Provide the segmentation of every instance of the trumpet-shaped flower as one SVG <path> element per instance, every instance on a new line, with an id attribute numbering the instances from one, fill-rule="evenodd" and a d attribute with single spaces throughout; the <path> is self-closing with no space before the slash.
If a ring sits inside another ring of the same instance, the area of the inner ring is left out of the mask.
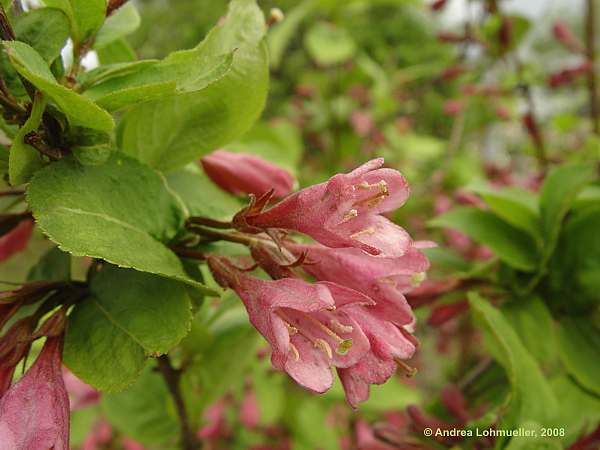
<path id="1" fill-rule="evenodd" d="M 429 268 L 429 261 L 413 244 L 402 257 L 372 257 L 359 250 L 350 248 L 342 249 L 333 249 L 318 245 L 310 245 L 290 244 L 289 249 L 298 254 L 303 253 L 307 254 L 304 270 L 319 280 L 335 282 L 361 292 L 368 296 L 375 301 L 375 305 L 369 308 L 370 312 L 380 318 L 394 323 L 400 326 L 408 325 L 414 321 L 414 316 L 403 294 L 413 289 L 422 280 L 424 272 Z"/>
<path id="2" fill-rule="evenodd" d="M 238 213 L 234 219 L 234 224 L 243 231 L 257 233 L 270 228 L 280 228 L 305 233 L 326 246 L 336 248 L 355 247 L 373 255 L 390 256 L 401 256 L 410 248 L 411 240 L 408 234 L 400 227 L 380 214 L 399 208 L 406 200 L 409 194 L 408 184 L 398 171 L 382 167 L 383 159 L 379 158 L 366 163 L 348 174 L 338 174 L 327 181 L 296 192 L 269 209 L 265 210 L 250 207 Z"/>
<path id="3" fill-rule="evenodd" d="M 271 281 L 260 280 L 247 275 L 234 267 L 227 258 L 212 256 L 207 261 L 215 278 L 223 287 L 230 287 L 239 295 L 247 309 L 250 321 L 272 346 L 272 364 L 280 370 L 284 370 L 300 385 L 310 390 L 321 393 L 329 389 L 333 381 L 331 367 L 349 367 L 357 363 L 368 351 L 370 347 L 368 339 L 357 322 L 350 314 L 351 306 L 372 304 L 371 300 L 359 292 L 327 282 L 311 284 L 297 278 L 288 278 Z"/>
<path id="4" fill-rule="evenodd" d="M 62 377 L 61 360 L 62 338 L 52 337 L 47 340 L 42 351 L 33 365 L 22 378 L 5 393 L 0 400 L 0 450 L 13 450 L 17 449 L 38 450 L 69 450 L 69 400 Z"/>

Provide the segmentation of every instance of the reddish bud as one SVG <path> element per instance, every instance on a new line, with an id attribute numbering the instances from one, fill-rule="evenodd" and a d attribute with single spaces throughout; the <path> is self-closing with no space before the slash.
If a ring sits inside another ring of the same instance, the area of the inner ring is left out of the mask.
<path id="1" fill-rule="evenodd" d="M 555 73 L 551 74 L 548 78 L 547 83 L 552 88 L 556 88 L 568 84 L 572 83 L 582 76 L 588 73 L 592 70 L 592 64 L 588 61 L 585 62 L 573 67 L 567 67 Z"/>
<path id="2" fill-rule="evenodd" d="M 467 71 L 467 66 L 460 64 L 456 64 L 446 68 L 441 74 L 440 78 L 445 81 L 449 81 L 453 80 Z"/>
<path id="3" fill-rule="evenodd" d="M 368 111 L 355 111 L 351 114 L 350 121 L 353 129 L 356 134 L 362 137 L 369 135 L 373 130 L 375 125 L 373 119 Z"/>
<path id="4" fill-rule="evenodd" d="M 443 106 L 443 110 L 445 114 L 452 116 L 456 116 L 457 115 L 463 111 L 465 105 L 463 101 L 461 100 L 450 99 L 445 102 Z"/>
<path id="5" fill-rule="evenodd" d="M 447 410 L 455 417 L 461 425 L 466 423 L 469 420 L 470 416 L 466 406 L 466 399 L 460 390 L 456 386 L 450 385 L 444 388 L 441 395 L 442 402 Z"/>
<path id="6" fill-rule="evenodd" d="M 505 121 L 509 121 L 512 119 L 512 115 L 509 109 L 503 106 L 497 106 L 494 110 L 495 113 L 497 117 L 501 120 Z"/>
<path id="7" fill-rule="evenodd" d="M 437 327 L 442 325 L 455 317 L 468 309 L 468 303 L 465 301 L 460 301 L 452 304 L 440 305 L 434 308 L 428 320 L 428 324 L 432 326 Z"/>
<path id="8" fill-rule="evenodd" d="M 252 389 L 248 388 L 245 393 L 242 402 L 240 406 L 240 422 L 246 427 L 250 429 L 256 428 L 259 424 L 260 420 L 260 414 L 259 405 L 255 394 Z"/>
<path id="9" fill-rule="evenodd" d="M 439 11 L 443 9 L 447 3 L 447 0 L 435 0 L 434 2 L 430 4 L 430 9 L 433 11 Z"/>
<path id="10" fill-rule="evenodd" d="M 13 255 L 25 249 L 31 237 L 34 225 L 34 223 L 30 218 L 22 221 L 7 233 L 0 237 L 0 261 L 3 261 L 9 258 Z"/>
<path id="11" fill-rule="evenodd" d="M 468 35 L 455 33 L 451 32 L 444 31 L 437 33 L 437 39 L 442 42 L 449 43 L 463 43 L 469 41 L 470 37 Z"/>
<path id="12" fill-rule="evenodd" d="M 502 20 L 500 28 L 498 32 L 498 41 L 502 52 L 506 52 L 510 47 L 512 39 L 513 27 L 513 23 L 511 17 L 502 17 Z"/>
<path id="13" fill-rule="evenodd" d="M 289 172 L 257 156 L 249 154 L 228 152 L 223 150 L 218 150 L 205 156 L 201 160 L 202 167 L 209 178 L 222 189 L 233 194 L 253 194 L 259 196 L 272 189 L 274 197 L 284 197 L 292 191 L 294 184 L 294 179 Z"/>
<path id="14" fill-rule="evenodd" d="M 565 23 L 558 21 L 554 23 L 552 30 L 555 38 L 563 45 L 568 49 L 576 53 L 584 53 L 583 45 L 581 43 L 575 36 L 569 27 Z"/>
<path id="15" fill-rule="evenodd" d="M 528 111 L 522 118 L 522 122 L 526 130 L 537 147 L 543 147 L 543 139 L 537 123 L 532 113 Z"/>

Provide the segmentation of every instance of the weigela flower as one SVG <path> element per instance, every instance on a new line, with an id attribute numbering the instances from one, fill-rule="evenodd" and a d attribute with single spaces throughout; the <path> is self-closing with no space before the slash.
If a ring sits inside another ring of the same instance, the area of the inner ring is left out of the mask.
<path id="1" fill-rule="evenodd" d="M 262 334 L 272 347 L 272 363 L 275 368 L 286 371 L 298 384 L 314 392 L 323 393 L 332 386 L 333 378 L 331 367 L 349 367 L 357 363 L 370 348 L 369 341 L 351 313 L 352 306 L 374 303 L 370 299 L 357 291 L 327 282 L 322 282 L 311 284 L 300 279 L 291 278 L 269 281 L 262 280 L 249 276 L 238 269 L 225 257 L 210 256 L 207 261 L 215 278 L 223 287 L 231 287 L 242 300 L 248 312 L 250 322 Z"/>
<path id="2" fill-rule="evenodd" d="M 296 192 L 269 209 L 264 210 L 266 203 L 265 199 L 260 199 L 236 215 L 233 222 L 236 227 L 242 231 L 253 233 L 260 233 L 273 227 L 305 233 L 324 245 L 334 248 L 355 247 L 373 255 L 390 256 L 402 256 L 410 247 L 410 238 L 407 232 L 380 214 L 397 209 L 405 202 L 409 194 L 408 184 L 398 171 L 381 167 L 384 161 L 380 158 L 366 163 L 348 174 L 338 174 L 327 181 Z"/>
<path id="3" fill-rule="evenodd" d="M 218 150 L 205 156 L 201 160 L 202 167 L 209 178 L 225 191 L 235 194 L 252 194 L 260 196 L 273 189 L 273 196 L 277 198 L 284 197 L 290 193 L 294 186 L 294 179 L 289 172 L 255 155 Z"/>
<path id="4" fill-rule="evenodd" d="M 369 308 L 369 312 L 380 319 L 392 322 L 399 326 L 405 326 L 414 322 L 414 316 L 403 294 L 417 286 L 424 277 L 424 273 L 429 267 L 429 262 L 423 253 L 413 245 L 400 257 L 379 257 L 375 258 L 357 249 L 332 249 L 319 245 L 307 245 L 293 244 L 288 247 L 296 254 L 302 253 L 306 254 L 306 263 L 303 267 L 305 271 L 319 280 L 335 282 L 361 292 L 370 297 L 376 303 Z"/>
<path id="5" fill-rule="evenodd" d="M 357 407 L 358 403 L 365 401 L 369 398 L 369 385 L 374 384 L 383 384 L 392 376 L 396 369 L 397 364 L 405 365 L 400 361 L 409 359 L 413 356 L 417 346 L 417 341 L 404 328 L 396 326 L 390 322 L 376 318 L 367 311 L 354 308 L 351 314 L 368 338 L 371 350 L 356 364 L 347 368 L 338 368 L 337 371 L 345 391 L 346 398 L 353 407 Z"/>
<path id="6" fill-rule="evenodd" d="M 0 450 L 28 449 L 33 450 L 69 450 L 69 400 L 62 376 L 61 361 L 62 337 L 52 337 L 47 340 L 39 356 L 33 365 L 20 380 L 5 393 L 0 400 Z"/>

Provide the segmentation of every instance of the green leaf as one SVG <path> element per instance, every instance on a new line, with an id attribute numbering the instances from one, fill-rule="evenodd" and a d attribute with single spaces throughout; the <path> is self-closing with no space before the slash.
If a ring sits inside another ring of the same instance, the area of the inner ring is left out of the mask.
<path id="1" fill-rule="evenodd" d="M 55 79 L 43 58 L 32 48 L 24 43 L 16 41 L 3 41 L 3 45 L 15 69 L 25 78 L 41 91 L 48 95 L 67 116 L 72 125 L 108 131 L 114 127 L 114 122 L 112 116 L 88 99 L 59 84 Z"/>
<path id="2" fill-rule="evenodd" d="M 545 242 L 544 250 L 544 254 L 548 256 L 554 251 L 563 219 L 571 207 L 575 199 L 581 190 L 593 180 L 593 166 L 588 163 L 576 163 L 562 166 L 552 170 L 543 183 L 540 196 L 540 209 L 542 229 Z"/>
<path id="3" fill-rule="evenodd" d="M 557 355 L 557 343 L 554 322 L 549 310 L 539 298 L 535 297 L 511 302 L 506 305 L 503 311 L 505 315 L 517 333 L 530 354 L 534 356 L 539 362 L 545 366 L 551 367 L 555 362 Z"/>
<path id="4" fill-rule="evenodd" d="M 71 23 L 71 35 L 76 45 L 80 44 L 99 30 L 104 21 L 106 12 L 106 0 L 43 0 L 46 5 L 60 9 L 66 14 Z"/>
<path id="5" fill-rule="evenodd" d="M 498 257 L 512 267 L 525 271 L 533 271 L 537 266 L 537 249 L 534 241 L 529 235 L 507 223 L 491 212 L 471 207 L 463 207 L 454 209 L 447 213 L 437 217 L 430 221 L 431 226 L 455 229 L 465 234 L 477 242 L 491 248 Z"/>
<path id="6" fill-rule="evenodd" d="M 17 39 L 33 47 L 49 64 L 58 57 L 69 36 L 69 21 L 65 14 L 60 10 L 52 8 L 40 8 L 31 11 L 18 17 L 14 25 L 14 29 Z"/>
<path id="7" fill-rule="evenodd" d="M 128 62 L 102 65 L 92 70 L 82 73 L 79 79 L 83 90 L 87 90 L 94 86 L 116 77 L 126 76 L 145 69 L 159 62 L 158 60 L 144 60 L 140 61 Z"/>
<path id="8" fill-rule="evenodd" d="M 555 394 L 556 398 L 560 399 L 560 406 L 555 423 L 559 426 L 565 428 L 565 435 L 562 439 L 565 447 L 572 444 L 581 436 L 591 433 L 600 421 L 600 398 L 591 394 L 579 387 L 568 375 L 564 374 L 551 379 L 551 386 Z"/>
<path id="9" fill-rule="evenodd" d="M 19 185 L 28 182 L 35 172 L 43 166 L 43 161 L 38 151 L 34 148 L 24 142 L 25 136 L 31 132 L 37 130 L 41 123 L 46 105 L 46 97 L 40 93 L 36 93 L 30 115 L 26 122 L 18 131 L 13 140 L 9 155 L 9 180 L 12 185 Z"/>
<path id="10" fill-rule="evenodd" d="M 356 52 L 356 45 L 350 33 L 345 29 L 327 22 L 318 22 L 311 27 L 307 32 L 305 36 L 304 42 L 308 52 L 317 63 L 324 66 L 335 65 L 345 62 L 352 58 Z"/>
<path id="11" fill-rule="evenodd" d="M 40 258 L 37 264 L 33 266 L 28 275 L 28 280 L 65 281 L 69 281 L 71 278 L 71 258 L 69 254 L 62 251 L 57 247 L 53 247 Z"/>
<path id="12" fill-rule="evenodd" d="M 235 0 L 230 3 L 229 12 L 222 25 L 216 26 L 195 50 L 210 67 L 218 67 L 228 55 L 232 55 L 231 67 L 225 75 L 215 81 L 202 76 L 199 88 L 194 80 L 185 84 L 183 91 L 169 98 L 147 102 L 134 107 L 125 114 L 119 130 L 118 139 L 120 148 L 152 166 L 168 171 L 181 167 L 197 158 L 238 138 L 249 129 L 261 113 L 266 99 L 268 83 L 268 65 L 265 45 L 262 41 L 265 31 L 264 17 L 254 0 Z M 178 53 L 164 61 L 176 60 L 187 53 Z M 194 70 L 189 76 L 198 76 Z"/>
<path id="13" fill-rule="evenodd" d="M 209 292 L 186 274 L 179 259 L 164 244 L 172 239 L 183 226 L 185 215 L 179 200 L 169 189 L 164 178 L 158 173 L 136 161 L 114 152 L 104 165 L 81 165 L 71 157 L 53 164 L 38 172 L 31 182 L 27 194 L 27 199 L 37 222 L 42 231 L 63 249 L 77 256 L 87 256 L 103 259 L 119 266 L 156 274 L 182 281 Z"/>
<path id="14" fill-rule="evenodd" d="M 600 227 L 600 207 L 591 207 L 577 213 L 569 221 L 561 235 L 557 249 L 550 262 L 550 271 L 549 275 L 550 285 L 555 293 L 556 301 L 563 307 L 567 307 L 571 310 L 587 311 L 600 303 L 600 235 L 598 231 Z"/>
<path id="15" fill-rule="evenodd" d="M 145 444 L 154 446 L 158 444 L 174 443 L 178 439 L 179 426 L 172 398 L 162 377 L 148 367 L 143 373 L 135 385 L 126 391 L 118 393 L 111 393 L 103 395 L 101 401 L 101 409 L 111 424 L 118 430 L 128 436 Z"/>
<path id="16" fill-rule="evenodd" d="M 533 422 L 543 426 L 553 424 L 559 409 L 558 403 L 547 381 L 535 360 L 523 345 L 521 341 L 503 314 L 476 293 L 469 293 L 470 305 L 478 325 L 483 330 L 486 346 L 506 372 L 511 386 L 511 393 L 506 400 L 506 410 L 502 418 L 500 429 L 517 427 L 527 422 Z"/>
<path id="17" fill-rule="evenodd" d="M 190 164 L 185 168 L 172 173 L 167 176 L 167 181 L 170 187 L 178 194 L 185 204 L 191 215 L 208 217 L 219 220 L 231 220 L 234 214 L 243 207 L 235 197 L 219 188 L 195 165 Z"/>
<path id="18" fill-rule="evenodd" d="M 534 195 L 520 188 L 511 187 L 498 190 L 487 187 L 474 187 L 470 189 L 480 195 L 494 213 L 509 224 L 526 232 L 536 239 L 541 239 L 540 221 L 537 202 Z"/>
<path id="19" fill-rule="evenodd" d="M 141 22 L 141 19 L 135 6 L 131 3 L 126 3 L 110 16 L 108 17 L 99 31 L 94 41 L 94 48 L 101 48 L 134 32 L 139 26 Z"/>
<path id="20" fill-rule="evenodd" d="M 133 48 L 129 45 L 125 39 L 119 39 L 101 48 L 96 49 L 96 50 L 100 64 L 104 65 L 109 64 L 135 62 L 137 58 L 136 54 Z"/>
<path id="21" fill-rule="evenodd" d="M 582 386 L 586 389 L 600 396 L 600 330 L 591 322 L 589 317 L 581 317 L 567 316 L 562 319 L 558 335 L 559 337 L 559 352 L 562 360 L 568 371 L 577 381 Z"/>
<path id="22" fill-rule="evenodd" d="M 100 390 L 113 391 L 120 390 L 132 384 L 145 365 L 148 357 L 166 353 L 186 335 L 191 325 L 191 302 L 184 285 L 175 281 L 132 270 L 109 266 L 104 268 L 93 278 L 90 289 L 91 295 L 76 306 L 70 316 L 64 351 L 64 363 L 81 379 Z"/>

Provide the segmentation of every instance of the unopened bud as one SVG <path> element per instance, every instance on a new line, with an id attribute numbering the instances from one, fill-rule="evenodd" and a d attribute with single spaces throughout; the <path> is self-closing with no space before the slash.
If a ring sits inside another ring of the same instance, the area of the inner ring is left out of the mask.
<path id="1" fill-rule="evenodd" d="M 269 13 L 269 15 L 267 21 L 267 26 L 271 26 L 284 20 L 284 14 L 281 9 L 277 8 L 272 8 Z"/>

